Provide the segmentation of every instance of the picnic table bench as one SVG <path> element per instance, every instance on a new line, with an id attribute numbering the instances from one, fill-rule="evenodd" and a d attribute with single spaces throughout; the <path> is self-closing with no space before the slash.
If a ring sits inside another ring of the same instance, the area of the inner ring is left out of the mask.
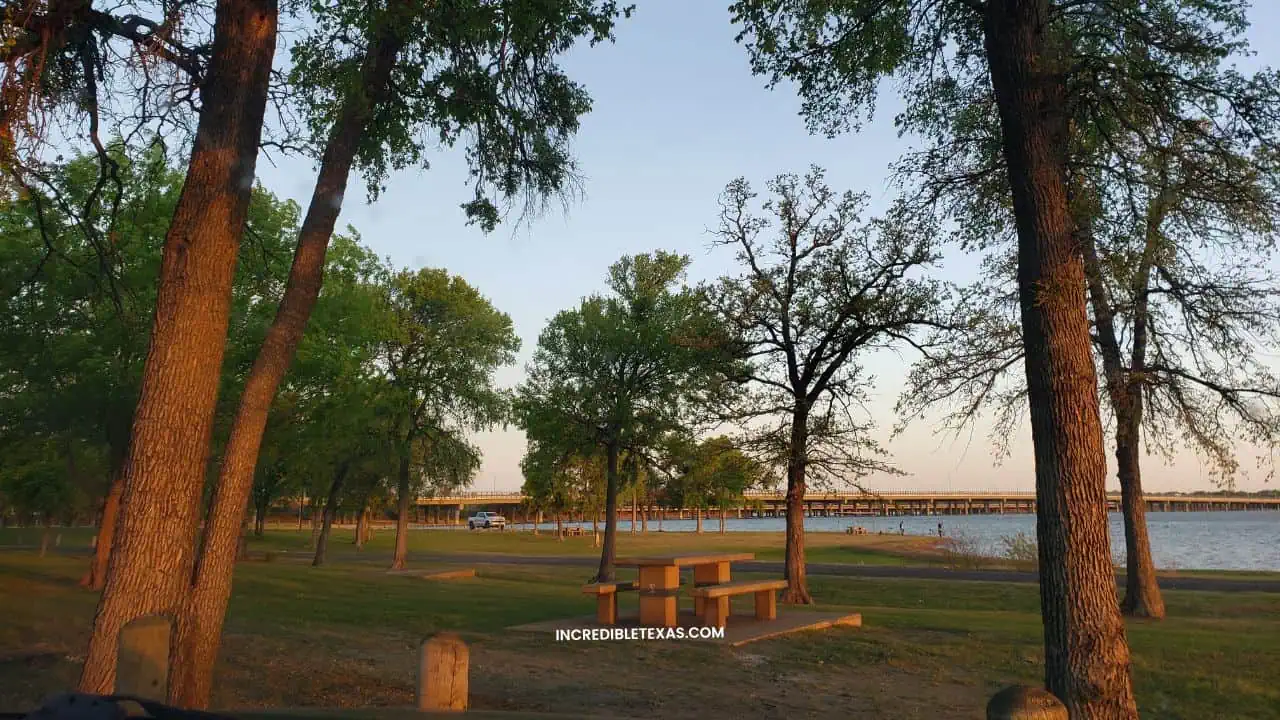
<path id="1" fill-rule="evenodd" d="M 617 624 L 617 593 L 637 590 L 633 582 L 598 582 L 582 586 L 584 594 L 596 595 L 597 601 L 597 621 L 602 624 L 609 625 Z"/>
<path id="2" fill-rule="evenodd" d="M 695 600 L 703 600 L 703 610 L 698 614 L 704 626 L 725 627 L 729 613 L 729 601 L 732 596 L 746 594 L 755 594 L 755 619 L 760 620 L 776 620 L 776 592 L 788 586 L 786 580 L 760 580 L 758 581 L 743 581 L 695 587 L 691 593 Z"/>

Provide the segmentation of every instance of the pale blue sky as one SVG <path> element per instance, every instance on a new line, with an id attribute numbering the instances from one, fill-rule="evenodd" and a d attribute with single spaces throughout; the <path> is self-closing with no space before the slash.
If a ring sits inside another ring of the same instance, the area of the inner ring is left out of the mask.
<path id="1" fill-rule="evenodd" d="M 726 252 L 709 253 L 707 229 L 716 222 L 718 195 L 728 181 L 742 175 L 759 187 L 778 172 L 802 171 L 815 162 L 827 168 L 831 187 L 870 193 L 874 208 L 883 207 L 893 192 L 886 184 L 887 167 L 908 145 L 898 139 L 890 121 L 898 103 L 890 87 L 885 90 L 878 119 L 860 133 L 831 140 L 807 135 L 793 91 L 765 91 L 763 80 L 750 75 L 745 51 L 734 42 L 725 0 L 639 0 L 636 14 L 617 29 L 617 44 L 576 49 L 564 61 L 571 77 L 586 86 L 596 102 L 573 145 L 586 180 L 585 195 L 564 214 L 557 209 L 518 231 L 507 226 L 488 236 L 466 226 L 458 205 L 469 197 L 460 151 L 439 154 L 430 171 L 406 171 L 391 177 L 386 194 L 372 207 L 363 202 L 362 184 L 355 177 L 339 223 L 357 226 L 367 244 L 399 266 L 440 266 L 465 277 L 512 317 L 524 344 L 519 366 L 503 371 L 499 382 L 514 386 L 545 322 L 558 311 L 603 288 L 604 270 L 621 255 L 666 248 L 693 256 L 692 279 L 710 278 L 733 268 Z M 928 423 L 923 423 L 888 446 L 897 465 L 911 476 L 867 479 L 875 488 L 1033 488 L 1029 430 L 1023 427 L 1012 458 L 995 468 L 982 426 L 972 439 L 933 435 Z M 513 429 L 477 437 L 486 457 L 475 487 L 515 489 L 521 484 L 518 462 L 524 450 L 523 435 Z M 261 181 L 275 193 L 306 203 L 315 177 L 309 160 L 258 164 Z M 905 362 L 891 356 L 868 359 L 865 364 L 880 380 L 872 408 L 886 440 Z M 1205 488 L 1209 479 L 1192 455 L 1168 468 L 1151 459 L 1143 481 L 1149 490 Z M 1280 49 L 1265 29 L 1280 20 L 1271 0 L 1256 3 L 1254 42 L 1263 64 L 1280 65 Z M 945 259 L 944 276 L 962 281 L 972 278 L 975 261 L 954 252 Z"/>

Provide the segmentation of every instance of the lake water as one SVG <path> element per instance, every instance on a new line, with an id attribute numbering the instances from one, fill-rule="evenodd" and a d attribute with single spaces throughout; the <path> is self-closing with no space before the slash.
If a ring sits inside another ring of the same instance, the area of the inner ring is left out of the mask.
<path id="1" fill-rule="evenodd" d="M 1218 511 L 1214 512 L 1149 512 L 1147 521 L 1154 561 L 1158 568 L 1169 570 L 1207 569 L 1280 571 L 1280 511 Z M 842 532 L 850 525 L 865 527 L 870 532 L 898 532 L 900 522 L 908 535 L 935 535 L 940 521 L 945 535 L 962 537 L 986 554 L 1000 555 L 1000 537 L 1023 533 L 1035 538 L 1035 516 L 1030 514 L 1004 515 L 873 517 L 810 517 L 805 520 L 806 530 L 813 532 Z M 785 526 L 783 518 L 729 519 L 725 528 L 730 532 L 781 532 Z M 1112 552 L 1118 564 L 1124 563 L 1124 536 L 1121 514 L 1109 514 Z M 661 525 L 666 532 L 692 532 L 696 526 L 693 520 L 666 520 Z M 718 518 L 704 520 L 704 532 L 715 533 L 719 527 Z M 619 523 L 620 531 L 629 532 L 630 518 L 625 516 Z M 650 532 L 657 529 L 656 519 L 649 522 Z M 540 526 L 554 529 L 554 523 Z"/>

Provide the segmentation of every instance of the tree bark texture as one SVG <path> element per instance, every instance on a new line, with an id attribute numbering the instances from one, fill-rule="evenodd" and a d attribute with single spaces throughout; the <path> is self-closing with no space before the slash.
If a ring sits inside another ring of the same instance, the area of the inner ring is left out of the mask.
<path id="1" fill-rule="evenodd" d="M 1137 718 L 1130 676 L 1130 655 L 1119 610 L 1109 548 L 1105 491 L 1106 461 L 1085 299 L 1083 261 L 1075 240 L 1066 186 L 1067 104 L 1060 58 L 1066 54 L 1050 34 L 1048 0 L 987 0 L 985 42 L 998 109 L 1018 235 L 1018 278 L 1036 474 L 1040 593 L 1044 631 L 1046 687 L 1065 703 L 1073 718 Z"/>
<path id="2" fill-rule="evenodd" d="M 616 444 L 610 443 L 606 448 L 606 503 L 605 532 L 599 567 L 594 582 L 611 582 L 614 578 L 614 566 L 616 558 L 617 508 L 619 484 L 618 469 L 619 450 Z"/>
<path id="3" fill-rule="evenodd" d="M 1081 242 L 1107 391 L 1116 419 L 1115 453 L 1122 500 L 1122 510 L 1126 542 L 1126 586 L 1121 608 L 1123 614 L 1162 620 L 1166 614 L 1153 560 L 1145 518 L 1145 502 L 1142 496 L 1140 465 L 1140 434 L 1143 406 L 1141 381 L 1129 376 L 1140 369 L 1144 361 L 1145 345 L 1145 317 L 1135 307 L 1133 361 L 1128 376 L 1124 369 L 1115 325 L 1111 299 L 1105 285 L 1094 239 L 1088 232 L 1081 234 Z M 1149 251 L 1141 261 L 1137 281 L 1145 286 L 1149 281 Z M 1138 305 L 1145 305 L 1145 293 L 1141 293 Z"/>
<path id="4" fill-rule="evenodd" d="M 400 461 L 397 489 L 398 493 L 398 507 L 395 545 L 391 569 L 405 569 L 407 560 L 407 544 L 409 528 L 409 514 L 411 506 L 410 463 L 409 457 L 405 454 Z"/>
<path id="5" fill-rule="evenodd" d="M 114 686 L 117 639 L 121 626 L 139 616 L 155 613 L 178 614 L 190 586 L 201 497 L 210 453 L 211 432 L 227 332 L 232 281 L 249 205 L 275 47 L 278 9 L 275 0 L 219 0 L 216 6 L 211 60 L 201 90 L 202 107 L 188 171 L 163 248 L 156 312 L 125 467 L 119 515 L 104 592 L 99 603 L 78 689 L 89 694 L 109 694 Z"/>
<path id="6" fill-rule="evenodd" d="M 121 465 L 112 469 L 113 477 L 103 504 L 102 512 L 89 569 L 80 582 L 81 586 L 94 591 L 101 591 L 105 584 L 109 558 L 119 514 L 120 499 L 123 491 L 124 482 Z"/>
<path id="7" fill-rule="evenodd" d="M 317 544 L 322 521 L 322 505 L 319 498 L 312 498 L 310 511 L 311 535 L 309 545 L 309 549 L 314 550 Z"/>
<path id="8" fill-rule="evenodd" d="M 325 563 L 326 559 L 327 544 L 338 505 L 344 481 L 348 472 L 349 464 L 344 462 L 339 467 L 335 473 L 333 480 L 330 486 L 323 513 L 322 525 L 313 560 L 312 567 L 320 567 Z"/>
<path id="9" fill-rule="evenodd" d="M 255 513 L 254 534 L 257 537 L 263 537 L 265 533 L 265 528 L 266 516 L 269 511 L 270 503 L 266 501 L 258 503 Z"/>
<path id="10" fill-rule="evenodd" d="M 173 684 L 170 701 L 182 707 L 205 708 L 208 703 L 222 624 L 231 590 L 231 579 L 234 563 L 234 533 L 241 523 L 252 487 L 261 441 L 274 396 L 292 361 L 322 286 L 327 249 L 339 214 L 354 158 L 376 107 L 386 99 L 391 71 L 404 44 L 395 22 L 387 22 L 371 45 L 362 68 L 360 91 L 348 96 L 330 133 L 322 158 L 315 187 L 302 226 L 282 301 L 249 374 L 224 455 L 210 517 L 210 525 L 197 565 L 192 591 L 178 634 L 183 659 L 175 666 L 181 679 Z"/>
<path id="11" fill-rule="evenodd" d="M 366 534 L 369 520 L 368 499 L 366 498 L 361 501 L 360 507 L 356 516 L 356 522 L 354 538 L 354 543 L 357 550 L 363 550 L 364 545 L 367 540 Z"/>
<path id="12" fill-rule="evenodd" d="M 52 533 L 52 517 L 50 513 L 46 512 L 42 514 L 42 525 L 41 540 L 39 554 L 40 559 L 46 557 L 47 551 Z"/>
<path id="13" fill-rule="evenodd" d="M 806 487 L 806 469 L 808 430 L 807 425 L 807 409 L 793 414 L 787 473 L 786 513 L 784 578 L 788 581 L 788 586 L 781 595 L 781 602 L 796 604 L 812 604 L 813 600 L 807 588 L 806 565 L 804 543 L 804 499 Z"/>

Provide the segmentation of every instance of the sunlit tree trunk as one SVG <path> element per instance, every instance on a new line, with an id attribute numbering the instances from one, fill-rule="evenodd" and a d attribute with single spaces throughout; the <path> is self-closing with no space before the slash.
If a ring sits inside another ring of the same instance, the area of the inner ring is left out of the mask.
<path id="1" fill-rule="evenodd" d="M 179 614 L 190 587 L 200 506 L 210 450 L 211 433 L 227 333 L 233 275 L 250 199 L 276 38 L 277 6 L 274 0 L 217 1 L 210 58 L 200 91 L 201 110 L 187 175 L 165 238 L 155 314 L 126 463 L 119 515 L 105 586 L 97 610 L 78 688 L 85 693 L 106 694 L 114 689 L 117 636 L 126 622 L 151 613 Z"/>
<path id="2" fill-rule="evenodd" d="M 1064 63 L 1069 62 L 1062 38 L 1051 36 L 1048 0 L 986 0 L 985 44 L 1002 131 L 1003 152 L 1011 188 L 1018 243 L 1018 278 L 1033 445 L 1035 451 L 1041 606 L 1044 629 L 1046 687 L 1064 702 L 1073 718 L 1137 718 L 1130 676 L 1130 656 L 1119 608 L 1109 549 L 1105 488 L 1106 462 L 1085 296 L 1085 275 L 1068 202 L 1065 154 L 1069 145 Z"/>
<path id="3" fill-rule="evenodd" d="M 107 494 L 104 499 L 98 530 L 95 536 L 94 551 L 88 570 L 80 582 L 81 586 L 97 592 L 104 587 L 110 554 L 119 514 L 119 506 L 124 484 L 123 473 L 123 456 L 112 470 L 112 478 Z"/>
<path id="4" fill-rule="evenodd" d="M 785 550 L 784 577 L 789 584 L 780 597 L 783 602 L 797 604 L 809 604 L 813 602 L 807 587 L 806 565 L 804 543 L 804 507 L 806 462 L 807 458 L 808 424 L 807 408 L 802 401 L 797 401 L 798 410 L 793 413 L 787 472 Z"/>
<path id="5" fill-rule="evenodd" d="M 1115 454 L 1121 491 L 1126 544 L 1126 589 L 1120 610 L 1127 615 L 1157 619 L 1165 617 L 1165 609 L 1152 556 L 1145 518 L 1145 500 L 1142 495 L 1139 448 L 1143 406 L 1141 380 L 1126 375 L 1121 358 L 1122 352 L 1115 327 L 1111 299 L 1105 285 L 1102 269 L 1090 229 L 1086 227 L 1081 233 L 1081 243 L 1084 253 L 1085 267 L 1108 395 L 1116 420 Z M 1136 275 L 1139 299 L 1135 306 L 1130 375 L 1140 375 L 1145 358 L 1146 316 L 1146 287 L 1149 281 L 1152 240 L 1150 236 Z"/>

